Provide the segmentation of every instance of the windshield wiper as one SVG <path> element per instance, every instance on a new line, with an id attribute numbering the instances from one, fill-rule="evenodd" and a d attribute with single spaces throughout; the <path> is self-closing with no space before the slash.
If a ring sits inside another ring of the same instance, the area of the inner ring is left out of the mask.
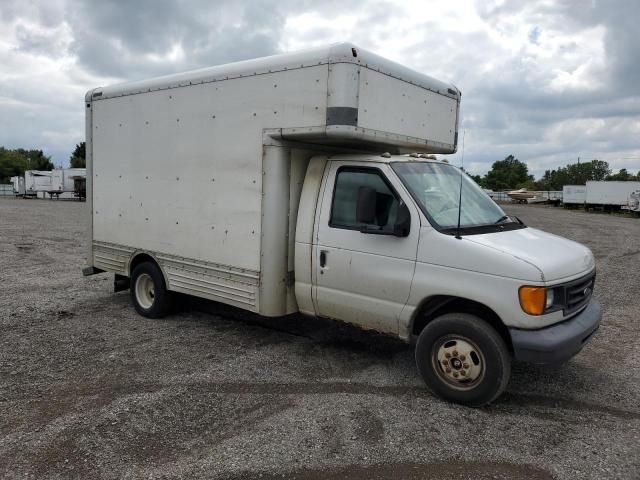
<path id="1" fill-rule="evenodd" d="M 499 224 L 507 220 L 511 218 L 507 215 L 504 215 L 496 221 L 495 220 L 494 224 Z"/>

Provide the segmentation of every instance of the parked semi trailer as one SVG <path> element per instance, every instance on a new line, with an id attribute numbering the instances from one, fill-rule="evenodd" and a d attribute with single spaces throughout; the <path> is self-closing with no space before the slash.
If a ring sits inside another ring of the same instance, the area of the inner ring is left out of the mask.
<path id="1" fill-rule="evenodd" d="M 640 182 L 636 181 L 588 181 L 586 184 L 586 206 L 600 206 L 616 208 L 626 207 L 628 205 L 629 197 L 633 191 L 640 189 Z"/>
<path id="2" fill-rule="evenodd" d="M 24 196 L 37 196 L 39 192 L 43 192 L 43 196 L 50 191 L 51 187 L 52 172 L 50 171 L 27 170 L 24 175 L 25 191 Z"/>
<path id="3" fill-rule="evenodd" d="M 528 227 L 506 214 L 457 166 L 419 155 L 456 152 L 460 93 L 457 88 L 348 44 L 247 61 L 149 80 L 93 89 L 85 95 L 89 240 L 87 273 L 114 272 L 116 290 L 129 286 L 135 310 L 151 319 L 169 313 L 177 292 L 210 299 L 267 316 L 297 313 L 335 319 L 416 342 L 416 362 L 423 379 L 437 395 L 474 407 L 494 400 L 507 386 L 512 358 L 537 363 L 564 361 L 578 352 L 598 328 L 601 312 L 592 297 L 595 271 L 593 254 L 580 244 Z"/>
<path id="4" fill-rule="evenodd" d="M 69 193 L 77 196 L 77 179 L 84 179 L 86 176 L 86 168 L 70 168 L 68 169 L 56 169 L 52 171 L 52 177 L 50 194 L 57 195 L 65 193 Z"/>
<path id="5" fill-rule="evenodd" d="M 584 205 L 586 200 L 586 185 L 563 185 L 562 198 L 563 204 L 566 206 L 571 206 Z"/>

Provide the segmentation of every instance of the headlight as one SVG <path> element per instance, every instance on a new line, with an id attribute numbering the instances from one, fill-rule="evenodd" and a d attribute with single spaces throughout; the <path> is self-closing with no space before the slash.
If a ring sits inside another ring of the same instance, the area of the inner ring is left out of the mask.
<path id="1" fill-rule="evenodd" d="M 545 309 L 550 309 L 554 304 L 554 299 L 555 295 L 553 289 L 549 289 L 547 290 L 546 291 L 546 296 Z"/>
<path id="2" fill-rule="evenodd" d="M 546 312 L 558 310 L 562 302 L 562 292 L 556 292 L 554 287 L 550 288 L 529 286 L 524 286 L 519 288 L 519 299 L 522 310 L 528 314 L 533 315 L 541 315 Z"/>

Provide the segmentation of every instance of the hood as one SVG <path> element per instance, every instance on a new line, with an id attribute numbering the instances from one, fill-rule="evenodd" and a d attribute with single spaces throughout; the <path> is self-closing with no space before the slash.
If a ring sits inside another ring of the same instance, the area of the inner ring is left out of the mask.
<path id="1" fill-rule="evenodd" d="M 541 271 L 544 281 L 549 282 L 585 273 L 593 269 L 595 265 L 594 257 L 590 250 L 583 245 L 556 235 L 532 228 L 524 228 L 515 230 L 486 234 L 465 236 L 464 238 L 472 242 L 506 253 L 522 260 L 536 267 Z"/>

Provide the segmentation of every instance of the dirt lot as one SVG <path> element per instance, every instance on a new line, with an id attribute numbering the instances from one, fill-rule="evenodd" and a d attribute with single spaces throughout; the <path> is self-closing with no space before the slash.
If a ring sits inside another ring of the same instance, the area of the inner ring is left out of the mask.
<path id="1" fill-rule="evenodd" d="M 83 278 L 85 205 L 76 202 L 0 199 L 0 478 L 305 478 L 405 478 L 446 479 L 523 478 L 640 478 L 640 220 L 545 207 L 507 206 L 528 224 L 586 243 L 596 255 L 598 271 L 596 294 L 606 312 L 600 332 L 581 354 L 562 367 L 544 368 L 516 365 L 507 393 L 492 406 L 476 410 L 448 404 L 433 397 L 417 375 L 411 346 L 335 323 L 294 317 L 266 321 L 212 304 L 191 307 L 164 320 L 155 321 L 136 316 L 126 292 L 112 294 L 112 276 L 106 274 Z"/>

